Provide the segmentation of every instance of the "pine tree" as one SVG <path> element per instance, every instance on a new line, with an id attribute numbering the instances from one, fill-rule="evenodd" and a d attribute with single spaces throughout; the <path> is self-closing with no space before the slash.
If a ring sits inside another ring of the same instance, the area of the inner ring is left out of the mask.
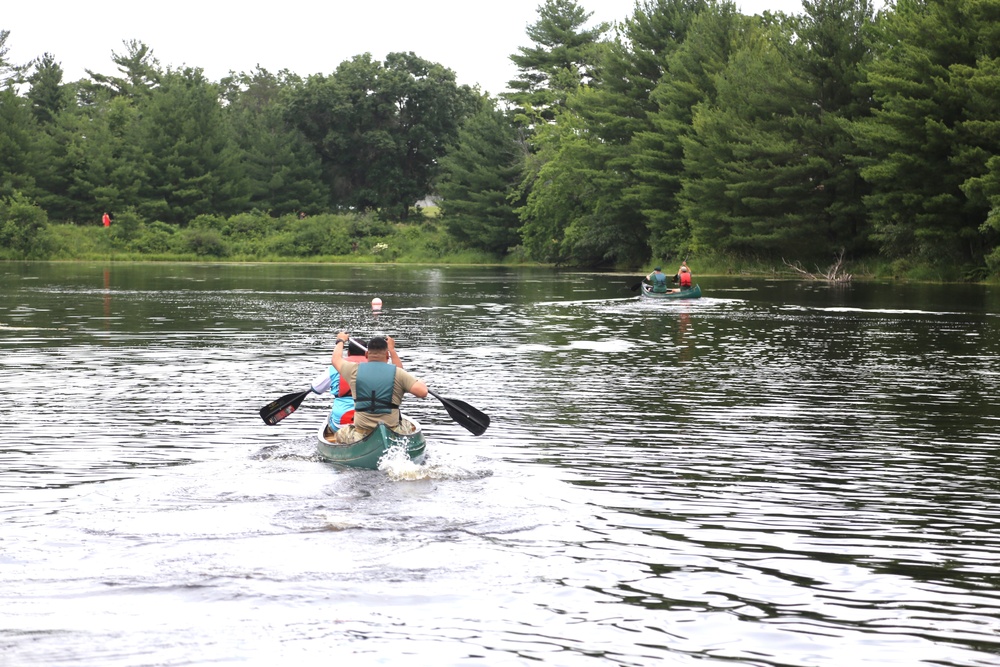
<path id="1" fill-rule="evenodd" d="M 520 242 L 518 231 L 520 223 L 515 211 L 516 203 L 509 202 L 509 193 L 515 190 L 524 157 L 525 147 L 519 132 L 487 95 L 479 99 L 479 110 L 467 119 L 459 131 L 457 142 L 441 160 L 442 172 L 437 182 L 437 192 L 442 198 L 441 205 L 442 217 L 449 234 L 467 246 L 502 255 Z"/>
<path id="2" fill-rule="evenodd" d="M 510 56 L 519 73 L 517 78 L 508 82 L 510 91 L 501 97 L 516 107 L 531 111 L 532 115 L 546 121 L 553 120 L 557 109 L 564 106 L 568 95 L 595 77 L 597 64 L 597 43 L 609 27 L 605 22 L 590 28 L 585 27 L 592 14 L 572 0 L 546 0 L 539 10 L 539 20 L 527 28 L 527 35 L 534 42 L 532 46 L 519 48 L 518 53 Z"/>

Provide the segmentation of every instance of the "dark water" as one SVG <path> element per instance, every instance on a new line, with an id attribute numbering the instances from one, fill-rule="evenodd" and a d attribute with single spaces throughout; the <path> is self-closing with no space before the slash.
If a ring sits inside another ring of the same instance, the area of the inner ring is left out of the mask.
<path id="1" fill-rule="evenodd" d="M 1000 482 L 997 396 L 1000 385 L 1000 292 L 981 287 L 861 284 L 838 289 L 809 283 L 699 277 L 705 297 L 693 302 L 647 303 L 624 287 L 636 277 L 540 270 L 373 267 L 0 264 L 0 512 L 0 665 L 607 665 L 1000 665 Z M 407 399 L 404 410 L 423 422 L 429 441 L 426 463 L 391 462 L 381 471 L 344 470 L 316 459 L 312 437 L 328 406 L 317 396 L 275 428 L 260 422 L 258 408 L 280 395 L 302 389 L 328 361 L 336 330 L 395 335 L 406 366 L 442 396 L 463 399 L 492 416 L 491 429 L 477 439 L 453 422 L 437 400 Z M 367 304 L 381 296 L 386 311 L 375 318 Z"/>

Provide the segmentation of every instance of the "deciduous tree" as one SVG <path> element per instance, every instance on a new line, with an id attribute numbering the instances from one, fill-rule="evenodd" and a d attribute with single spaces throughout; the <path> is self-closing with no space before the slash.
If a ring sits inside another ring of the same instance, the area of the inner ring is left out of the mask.
<path id="1" fill-rule="evenodd" d="M 412 205 L 430 193 L 439 168 L 438 161 L 456 137 L 460 123 L 474 109 L 475 95 L 468 86 L 458 86 L 451 70 L 408 53 L 391 53 L 382 64 L 363 54 L 341 64 L 331 76 L 312 76 L 292 97 L 288 112 L 290 120 L 312 144 L 322 160 L 334 204 L 359 210 L 374 210 L 391 219 L 406 220 Z"/>

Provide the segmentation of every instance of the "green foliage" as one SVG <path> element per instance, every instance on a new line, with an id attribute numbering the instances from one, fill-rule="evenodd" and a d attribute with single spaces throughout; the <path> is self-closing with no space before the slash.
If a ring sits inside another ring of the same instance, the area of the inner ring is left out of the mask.
<path id="1" fill-rule="evenodd" d="M 309 77 L 260 69 L 210 82 L 199 68 L 163 69 L 141 41 L 124 41 L 125 52 L 111 54 L 119 72 L 65 84 L 56 57 L 49 53 L 24 66 L 6 59 L 7 31 L 0 30 L 0 196 L 27 225 L 0 220 L 4 258 L 125 258 L 312 261 L 533 261 L 629 267 L 691 251 L 701 258 L 722 257 L 728 266 L 766 266 L 780 258 L 822 264 L 837 250 L 886 274 L 983 280 L 1000 272 L 1000 3 L 996 0 L 897 0 L 874 17 L 871 0 L 804 0 L 801 15 L 743 16 L 731 0 L 643 0 L 610 37 L 575 0 L 544 0 L 527 34 L 530 43 L 512 56 L 519 72 L 504 100 L 513 107 L 505 114 L 495 100 L 456 83 L 454 72 L 409 53 L 391 53 L 381 63 L 365 53 L 340 64 L 332 74 Z M 414 204 L 431 194 L 439 201 L 441 217 L 430 217 Z M 115 218 L 110 231 L 99 226 L 104 210 Z"/>
<path id="2" fill-rule="evenodd" d="M 417 261 L 444 257 L 457 246 L 453 239 L 439 226 L 435 224 L 425 224 L 421 225 L 401 225 L 396 228 L 395 233 L 388 241 L 389 248 L 387 250 L 397 261 Z M 379 254 L 386 255 L 386 250 Z"/>
<path id="3" fill-rule="evenodd" d="M 25 67 L 16 65 L 10 61 L 8 57 L 9 49 L 7 42 L 11 31 L 0 29 L 0 88 L 10 88 L 16 83 L 20 82 L 22 73 Z"/>
<path id="4" fill-rule="evenodd" d="M 63 70 L 50 53 L 46 53 L 33 62 L 34 70 L 28 78 L 30 88 L 27 94 L 27 98 L 30 102 L 32 111 L 37 121 L 42 124 L 52 123 L 69 103 L 67 92 L 63 84 Z"/>
<path id="5" fill-rule="evenodd" d="M 51 250 L 50 239 L 48 233 L 48 220 L 46 212 L 19 193 L 0 199 L 0 252 L 12 259 L 36 259 L 46 257 Z"/>
<path id="6" fill-rule="evenodd" d="M 522 166 L 525 150 L 518 133 L 502 112 L 494 108 L 492 100 L 484 96 L 481 101 L 479 111 L 468 119 L 459 132 L 458 142 L 442 160 L 442 175 L 438 182 L 438 191 L 443 199 L 441 210 L 448 231 L 454 238 L 468 247 L 480 249 L 492 254 L 502 254 L 519 242 L 518 230 L 520 223 L 509 194 L 517 183 Z"/>
<path id="7" fill-rule="evenodd" d="M 751 19 L 739 13 L 732 3 L 713 4 L 693 18 L 687 38 L 666 58 L 666 71 L 651 93 L 650 99 L 657 106 L 649 112 L 650 127 L 635 133 L 633 143 L 635 148 L 634 167 L 636 179 L 627 192 L 637 203 L 650 231 L 650 248 L 654 256 L 666 256 L 689 244 L 692 238 L 688 221 L 680 212 L 679 194 L 685 177 L 683 139 L 693 134 L 693 111 L 699 103 L 715 103 L 717 77 L 724 71 L 732 54 L 755 28 Z"/>
<path id="8" fill-rule="evenodd" d="M 994 249 L 985 257 L 985 262 L 989 273 L 995 276 L 1000 275 L 1000 247 Z"/>
<path id="9" fill-rule="evenodd" d="M 38 138 L 37 129 L 26 100 L 18 96 L 13 88 L 2 88 L 0 92 L 0 197 L 10 197 L 16 192 L 29 192 L 33 190 L 35 181 L 31 173 L 31 168 L 37 158 L 36 149 Z"/>
<path id="10" fill-rule="evenodd" d="M 558 109 L 565 106 L 566 98 L 583 83 L 593 79 L 596 73 L 599 50 L 598 41 L 609 28 L 609 24 L 603 23 L 589 29 L 584 27 L 592 15 L 573 0 L 546 0 L 539 8 L 539 20 L 527 28 L 527 34 L 534 44 L 530 47 L 522 47 L 510 58 L 518 68 L 518 77 L 508 83 L 511 91 L 501 96 L 515 106 L 535 112 L 542 121 L 550 121 L 554 119 Z"/>
<path id="11" fill-rule="evenodd" d="M 393 228 L 392 224 L 385 220 L 369 212 L 356 215 L 346 216 L 347 220 L 348 230 L 351 237 L 355 239 L 367 237 L 378 237 L 391 235 Z"/>
<path id="12" fill-rule="evenodd" d="M 861 175 L 872 185 L 872 193 L 865 199 L 882 252 L 898 257 L 911 256 L 942 263 L 983 262 L 998 239 L 992 229 L 983 234 L 983 222 L 989 219 L 992 206 L 984 189 L 989 160 L 1000 153 L 1000 122 L 995 111 L 1000 100 L 997 84 L 997 61 L 1000 56 L 1000 4 L 992 0 L 903 0 L 880 22 L 880 51 L 867 71 L 877 105 L 871 118 L 858 120 L 852 128 L 860 147 L 857 158 Z"/>
<path id="13" fill-rule="evenodd" d="M 361 211 L 375 211 L 388 220 L 404 220 L 409 216 L 412 205 L 432 191 L 432 182 L 438 171 L 438 161 L 456 136 L 460 123 L 473 107 L 475 96 L 467 86 L 457 87 L 453 71 L 408 53 L 390 53 L 383 64 L 375 61 L 367 53 L 340 65 L 332 76 L 313 76 L 291 94 L 286 118 L 307 138 L 321 158 L 334 205 Z"/>
<path id="14" fill-rule="evenodd" d="M 351 249 L 351 242 L 347 222 L 343 216 L 325 214 L 318 216 L 311 216 L 304 219 L 298 219 L 293 216 L 286 216 L 278 226 L 280 231 L 268 240 L 267 248 L 273 254 L 290 257 L 305 257 L 339 255 L 347 255 Z"/>
<path id="15" fill-rule="evenodd" d="M 200 69 L 187 68 L 181 71 L 169 70 L 162 75 L 157 92 L 143 106 L 141 137 L 149 155 L 147 167 L 151 176 L 146 194 L 147 201 L 136 206 L 143 215 L 178 224 L 202 214 L 217 214 L 230 215 L 245 209 L 249 199 L 246 175 L 239 169 L 242 153 L 232 138 L 218 102 L 219 87 L 207 81 Z"/>
<path id="16" fill-rule="evenodd" d="M 151 255 L 167 255 L 175 245 L 174 238 L 177 231 L 176 227 L 159 221 L 155 221 L 151 223 L 142 225 L 139 229 L 138 233 L 129 245 L 129 249 L 133 250 L 139 253 Z"/>
<path id="17" fill-rule="evenodd" d="M 255 210 L 235 215 L 227 219 L 222 229 L 224 234 L 228 237 L 252 240 L 258 240 L 263 238 L 271 232 L 275 224 L 274 218 L 259 210 Z"/>
<path id="18" fill-rule="evenodd" d="M 197 216 L 189 222 L 188 227 L 192 229 L 205 230 L 210 230 L 220 232 L 227 228 L 227 223 L 225 217 L 215 214 L 202 214 Z"/>
<path id="19" fill-rule="evenodd" d="M 84 223 L 99 223 L 99 217 L 104 210 L 113 214 L 131 207 L 146 209 L 143 193 L 149 190 L 148 154 L 143 147 L 141 125 L 141 111 L 134 100 L 124 97 L 114 97 L 99 107 L 82 107 L 61 115 L 52 134 L 56 147 L 52 160 L 57 172 L 55 179 L 64 177 L 67 202 L 60 218 Z"/>
<path id="20" fill-rule="evenodd" d="M 840 248 L 866 250 L 867 239 L 862 198 L 864 191 L 856 170 L 844 159 L 844 154 L 854 152 L 854 145 L 844 128 L 848 122 L 868 111 L 856 98 L 862 68 L 868 57 L 865 35 L 858 31 L 872 13 L 866 2 L 851 0 L 820 0 L 806 3 L 807 14 L 796 21 L 760 22 L 755 29 L 742 31 L 716 81 L 716 94 L 696 106 L 691 125 L 692 131 L 680 139 L 685 151 L 680 214 L 690 225 L 692 246 L 778 258 L 787 255 L 806 260 L 825 258 Z M 789 36 L 793 29 L 798 39 Z"/>
<path id="21" fill-rule="evenodd" d="M 279 215 L 302 212 L 317 213 L 329 209 L 329 191 L 324 183 L 322 160 L 306 139 L 286 118 L 289 94 L 302 85 L 300 78 L 284 71 L 276 75 L 258 67 L 253 73 L 234 76 L 223 81 L 224 96 L 227 102 L 225 114 L 244 157 L 242 163 L 248 177 L 249 205 Z"/>
<path id="22" fill-rule="evenodd" d="M 648 94 L 665 73 L 667 56 L 679 47 L 697 15 L 708 6 L 701 0 L 663 0 L 640 7 L 624 25 L 622 39 L 601 49 L 597 74 L 591 84 L 568 96 L 565 110 L 555 114 L 554 126 L 539 126 L 533 139 L 536 154 L 527 162 L 522 187 L 527 203 L 520 210 L 524 243 L 531 256 L 540 261 L 558 261 L 581 265 L 635 265 L 649 256 L 649 232 L 642 215 L 642 202 L 635 196 L 636 136 L 650 128 L 650 113 L 656 109 Z"/>
<path id="23" fill-rule="evenodd" d="M 174 236 L 174 244 L 172 249 L 181 253 L 189 253 L 201 257 L 223 258 L 228 254 L 228 249 L 221 234 L 216 230 L 204 228 L 188 228 L 180 231 Z"/>
<path id="24" fill-rule="evenodd" d="M 143 220 L 131 206 L 119 214 L 115 216 L 111 226 L 110 231 L 112 238 L 121 243 L 126 244 L 136 238 L 142 232 Z"/>
<path id="25" fill-rule="evenodd" d="M 135 100 L 152 95 L 162 76 L 162 71 L 150 47 L 139 40 L 123 40 L 124 53 L 112 52 L 112 60 L 122 76 L 118 77 L 100 74 L 87 69 L 90 80 L 85 82 L 80 92 L 81 99 L 86 105 L 96 104 L 117 97 L 129 98 Z"/>
<path id="26" fill-rule="evenodd" d="M 203 217 L 183 228 L 159 221 L 147 223 L 138 218 L 138 232 L 127 242 L 99 226 L 59 225 L 50 238 L 59 240 L 50 249 L 49 258 L 70 259 L 129 259 L 154 258 L 159 260 L 268 261 L 432 262 L 467 263 L 497 262 L 497 255 L 462 249 L 439 223 L 378 225 L 379 235 L 358 235 L 351 231 L 366 228 L 363 219 L 371 217 L 354 214 L 324 214 L 300 219 L 296 214 L 272 218 L 258 214 L 252 216 L 244 214 L 223 220 Z"/>

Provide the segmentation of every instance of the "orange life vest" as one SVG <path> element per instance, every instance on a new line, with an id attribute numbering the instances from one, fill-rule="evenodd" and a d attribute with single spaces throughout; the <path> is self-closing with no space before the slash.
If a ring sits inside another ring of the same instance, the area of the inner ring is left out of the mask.
<path id="1" fill-rule="evenodd" d="M 339 383 L 337 397 L 347 397 L 351 396 L 351 391 L 349 383 L 345 379 L 342 373 L 339 377 Z M 339 422 L 343 425 L 354 423 L 355 410 L 353 408 L 343 413 Z M 346 360 L 357 363 L 362 363 L 367 361 L 366 357 L 362 355 L 349 355 Z"/>

